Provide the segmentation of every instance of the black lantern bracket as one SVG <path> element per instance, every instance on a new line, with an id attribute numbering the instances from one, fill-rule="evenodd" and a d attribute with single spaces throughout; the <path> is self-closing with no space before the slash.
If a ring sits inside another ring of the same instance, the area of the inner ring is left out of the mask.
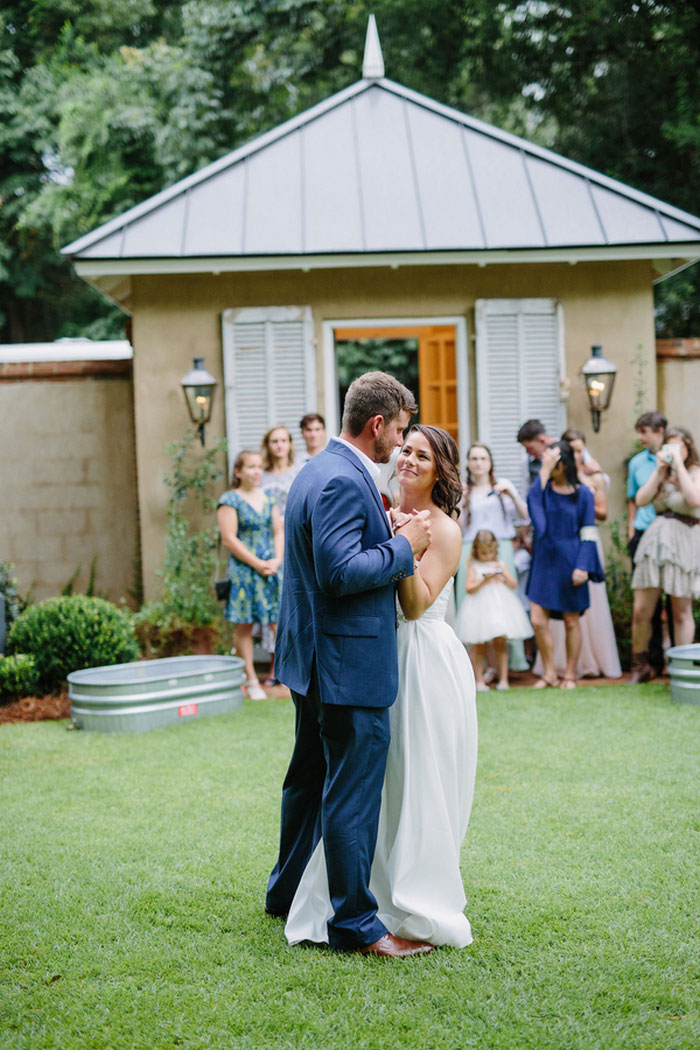
<path id="1" fill-rule="evenodd" d="M 204 368 L 204 359 L 196 356 L 193 361 L 193 368 L 181 379 L 181 385 L 191 420 L 197 428 L 201 443 L 204 447 L 205 441 L 205 424 L 210 421 L 214 392 L 218 381 Z"/>
<path id="2" fill-rule="evenodd" d="M 589 403 L 594 431 L 598 432 L 600 428 L 601 412 L 609 408 L 615 378 L 617 371 L 616 365 L 603 356 L 601 345 L 593 345 L 591 349 L 591 356 L 581 368 L 580 375 L 585 385 Z"/>

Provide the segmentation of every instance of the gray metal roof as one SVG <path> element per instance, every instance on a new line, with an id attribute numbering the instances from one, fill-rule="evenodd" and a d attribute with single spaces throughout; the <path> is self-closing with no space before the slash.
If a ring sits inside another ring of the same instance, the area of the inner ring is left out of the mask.
<path id="1" fill-rule="evenodd" d="M 502 250 L 650 246 L 649 257 L 678 245 L 678 255 L 700 256 L 700 219 L 508 133 L 445 106 L 385 78 L 364 79 L 224 157 L 67 246 L 62 252 L 78 261 L 274 257 Z"/>

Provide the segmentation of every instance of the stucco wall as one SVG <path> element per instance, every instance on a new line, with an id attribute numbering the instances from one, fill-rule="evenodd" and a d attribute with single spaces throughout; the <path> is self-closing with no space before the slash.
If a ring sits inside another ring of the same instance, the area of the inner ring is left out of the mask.
<path id="1" fill-rule="evenodd" d="M 167 466 L 164 446 L 182 433 L 187 419 L 178 380 L 191 367 L 193 355 L 201 355 L 220 383 L 208 435 L 225 435 L 221 314 L 227 307 L 308 305 L 312 307 L 316 336 L 318 402 L 308 408 L 324 412 L 323 393 L 322 322 L 329 319 L 402 318 L 459 315 L 467 318 L 472 429 L 476 426 L 474 324 L 474 303 L 479 298 L 555 297 L 563 302 L 567 374 L 571 384 L 568 424 L 581 427 L 589 435 L 589 446 L 611 476 L 611 516 L 621 516 L 624 508 L 624 461 L 632 448 L 634 419 L 640 411 L 656 406 L 656 380 L 651 266 L 645 262 L 629 263 L 446 267 L 415 267 L 184 276 L 133 277 L 133 327 L 135 404 L 145 589 L 149 596 L 157 591 L 155 572 L 162 558 L 166 503 L 162 475 Z M 619 368 L 612 409 L 604 418 L 599 435 L 594 435 L 578 371 L 596 342 Z M 513 420 L 514 433 L 522 420 Z"/>
<path id="2" fill-rule="evenodd" d="M 60 380 L 31 379 L 0 382 L 0 418 L 2 422 L 2 452 L 0 456 L 0 559 L 13 562 L 22 592 L 31 589 L 35 601 L 58 594 L 80 566 L 73 591 L 85 591 L 94 557 L 96 592 L 118 602 L 132 586 L 138 535 L 132 392 L 131 376 L 85 377 Z"/>

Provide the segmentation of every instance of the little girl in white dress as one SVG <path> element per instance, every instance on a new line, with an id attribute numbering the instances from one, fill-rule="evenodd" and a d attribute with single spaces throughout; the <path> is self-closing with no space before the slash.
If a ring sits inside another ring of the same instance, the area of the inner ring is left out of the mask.
<path id="1" fill-rule="evenodd" d="M 459 608 L 455 630 L 462 642 L 472 646 L 472 657 L 477 691 L 489 691 L 484 679 L 484 667 L 485 645 L 492 641 L 498 662 L 498 690 L 509 689 L 507 640 L 531 638 L 534 632 L 526 613 L 516 593 L 517 582 L 503 561 L 498 560 L 498 541 L 491 531 L 484 529 L 478 531 L 474 539 L 465 583 L 466 597 Z"/>

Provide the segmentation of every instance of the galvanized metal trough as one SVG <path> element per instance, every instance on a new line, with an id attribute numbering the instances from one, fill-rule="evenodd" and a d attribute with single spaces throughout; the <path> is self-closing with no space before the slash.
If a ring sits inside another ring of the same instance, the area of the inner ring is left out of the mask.
<path id="1" fill-rule="evenodd" d="M 700 643 L 672 647 L 667 651 L 668 667 L 670 679 L 671 698 L 677 702 L 700 704 Z"/>
<path id="2" fill-rule="evenodd" d="M 232 656 L 198 655 L 149 660 L 86 669 L 70 673 L 67 678 L 72 721 L 81 729 L 107 732 L 143 731 L 226 712 L 241 706 L 243 702 L 244 663 L 240 658 Z"/>

